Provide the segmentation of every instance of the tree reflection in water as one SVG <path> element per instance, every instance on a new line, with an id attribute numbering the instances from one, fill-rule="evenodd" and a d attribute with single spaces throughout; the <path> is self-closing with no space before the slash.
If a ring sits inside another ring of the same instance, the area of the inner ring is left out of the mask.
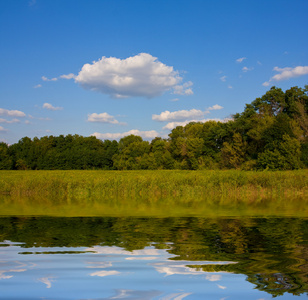
<path id="1" fill-rule="evenodd" d="M 169 265 L 174 267 L 183 266 L 195 272 L 229 272 L 246 275 L 249 282 L 253 283 L 258 290 L 266 292 L 274 296 L 290 293 L 294 295 L 299 295 L 308 292 L 307 278 L 308 274 L 308 220 L 303 218 L 206 218 L 194 217 L 172 218 L 98 217 L 59 218 L 54 217 L 1 217 L 0 222 L 0 241 L 4 247 L 7 240 L 24 244 L 19 245 L 25 249 L 24 254 L 35 253 L 26 251 L 26 248 L 39 247 L 87 247 L 86 251 L 96 251 L 95 247 L 104 246 L 124 249 L 123 251 L 134 251 L 153 247 L 153 249 L 163 249 L 172 256 L 168 258 Z M 159 269 L 162 265 L 154 264 L 155 268 Z M 234 263 L 216 263 L 218 262 L 236 262 Z M 48 254 L 54 253 L 51 248 Z M 199 263 L 206 260 L 206 264 Z M 71 253 L 82 253 L 77 251 Z"/>

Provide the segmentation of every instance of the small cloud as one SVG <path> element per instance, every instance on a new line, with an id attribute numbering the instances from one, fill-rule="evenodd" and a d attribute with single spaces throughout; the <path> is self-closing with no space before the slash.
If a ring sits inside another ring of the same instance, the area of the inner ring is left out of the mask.
<path id="1" fill-rule="evenodd" d="M 163 112 L 159 115 L 153 114 L 152 116 L 152 120 L 163 122 L 164 121 L 168 121 L 185 120 L 185 119 L 201 117 L 201 118 L 204 116 L 205 112 L 196 109 L 193 109 L 189 110 L 181 110 L 172 112 L 168 111 L 165 111 Z"/>
<path id="2" fill-rule="evenodd" d="M 46 288 L 51 288 L 52 284 L 52 282 L 56 281 L 54 279 L 54 277 L 42 277 L 44 278 L 40 278 L 37 280 L 45 284 L 46 284 Z"/>
<path id="3" fill-rule="evenodd" d="M 242 68 L 243 73 L 244 72 L 247 72 L 253 70 L 252 66 L 251 68 L 249 68 L 245 66 L 245 67 Z"/>
<path id="4" fill-rule="evenodd" d="M 40 84 L 38 84 L 33 87 L 35 88 L 41 88 L 43 86 Z"/>
<path id="5" fill-rule="evenodd" d="M 16 110 L 9 110 L 1 108 L 0 109 L 0 116 L 18 117 L 24 117 L 27 115 L 24 112 Z"/>
<path id="6" fill-rule="evenodd" d="M 273 70 L 279 73 L 270 78 L 269 81 L 263 83 L 263 86 L 268 86 L 270 85 L 272 81 L 278 81 L 287 80 L 291 78 L 303 76 L 308 74 L 308 66 L 298 66 L 293 68 L 289 67 L 283 68 L 276 67 L 275 66 Z"/>
<path id="7" fill-rule="evenodd" d="M 217 284 L 218 288 L 222 289 L 226 289 L 228 287 L 222 286 Z"/>
<path id="8" fill-rule="evenodd" d="M 92 134 L 91 135 L 103 140 L 107 139 L 112 140 L 117 140 L 129 135 L 134 135 L 142 137 L 144 139 L 154 139 L 154 138 L 159 136 L 159 135 L 155 130 L 149 131 L 140 131 L 136 129 L 135 130 L 131 130 L 127 132 L 121 133 L 100 133 L 96 132 Z"/>
<path id="9" fill-rule="evenodd" d="M 220 275 L 212 274 L 214 275 L 208 275 L 206 276 L 206 280 L 208 280 L 212 282 L 216 281 L 220 281 L 222 276 Z"/>
<path id="10" fill-rule="evenodd" d="M 26 124 L 28 125 L 32 123 L 28 120 L 26 120 L 25 123 Z"/>
<path id="11" fill-rule="evenodd" d="M 61 110 L 64 108 L 62 107 L 55 107 L 49 103 L 44 103 L 42 107 L 45 109 L 54 111 Z"/>
<path id="12" fill-rule="evenodd" d="M 223 76 L 219 78 L 221 79 L 220 80 L 223 82 L 225 82 L 227 77 L 228 76 Z"/>
<path id="13" fill-rule="evenodd" d="M 0 132 L 7 132 L 8 130 L 1 126 L 0 127 Z"/>
<path id="14" fill-rule="evenodd" d="M 43 76 L 41 77 L 43 81 L 57 81 L 58 79 L 59 78 L 54 78 L 48 79 L 47 77 Z"/>
<path id="15" fill-rule="evenodd" d="M 216 104 L 212 106 L 207 109 L 208 110 L 218 110 L 223 109 L 223 107 L 217 104 Z"/>
<path id="16" fill-rule="evenodd" d="M 0 118 L 0 123 L 12 124 L 13 123 L 18 123 L 21 121 L 15 118 L 11 120 L 7 120 L 2 118 Z"/>
<path id="17" fill-rule="evenodd" d="M 186 95 L 192 95 L 193 93 L 192 89 L 189 87 L 193 85 L 194 84 L 190 81 L 186 83 L 185 83 L 182 85 L 177 85 L 173 88 L 174 90 L 173 94 Z"/>
<path id="18" fill-rule="evenodd" d="M 248 59 L 246 57 L 242 57 L 237 59 L 236 60 L 237 63 L 241 63 L 246 59 Z"/>
<path id="19" fill-rule="evenodd" d="M 72 79 L 76 78 L 76 75 L 72 73 L 66 75 L 65 74 L 58 77 L 60 78 L 63 79 Z"/>
<path id="20" fill-rule="evenodd" d="M 121 124 L 123 125 L 125 123 L 120 123 L 119 121 L 115 119 L 115 117 L 108 114 L 109 113 L 104 112 L 104 113 L 97 114 L 97 113 L 88 114 L 88 120 L 86 121 L 91 122 L 107 123 L 112 124 Z"/>
<path id="21" fill-rule="evenodd" d="M 32 6 L 36 4 L 36 0 L 30 0 L 28 3 L 29 6 Z"/>
<path id="22" fill-rule="evenodd" d="M 175 98 L 173 99 L 169 100 L 173 102 L 179 101 L 179 98 Z"/>
<path id="23" fill-rule="evenodd" d="M 230 89 L 232 89 L 234 88 L 230 85 L 228 85 L 229 90 Z"/>

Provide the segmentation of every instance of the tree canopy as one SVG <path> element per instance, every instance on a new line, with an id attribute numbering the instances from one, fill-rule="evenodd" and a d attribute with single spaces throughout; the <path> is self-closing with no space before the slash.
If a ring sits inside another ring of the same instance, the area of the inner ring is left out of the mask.
<path id="1" fill-rule="evenodd" d="M 151 142 L 145 141 L 139 136 L 131 135 L 121 138 L 119 142 L 107 140 L 102 141 L 93 136 L 85 137 L 77 135 L 36 137 L 32 139 L 28 137 L 24 137 L 15 144 L 11 145 L 0 143 L 0 169 L 49 169 L 90 169 L 121 170 L 144 169 L 227 169 L 231 168 L 249 170 L 261 169 L 282 170 L 290 170 L 308 167 L 308 85 L 304 88 L 292 87 L 284 92 L 279 88 L 273 87 L 262 96 L 247 104 L 243 112 L 235 114 L 232 119 L 225 122 L 209 121 L 204 123 L 200 122 L 192 122 L 184 126 L 178 126 L 172 130 L 167 139 L 155 138 Z"/>

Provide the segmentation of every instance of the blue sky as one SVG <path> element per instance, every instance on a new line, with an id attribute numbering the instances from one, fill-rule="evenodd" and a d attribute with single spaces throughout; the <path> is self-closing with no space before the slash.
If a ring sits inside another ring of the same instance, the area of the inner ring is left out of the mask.
<path id="1" fill-rule="evenodd" d="M 167 137 L 175 125 L 184 125 L 190 121 L 223 120 L 230 118 L 234 113 L 242 112 L 246 104 L 261 96 L 273 85 L 285 90 L 293 86 L 304 87 L 308 82 L 308 27 L 307 22 L 308 0 L 241 1 L 173 0 L 121 0 L 107 1 L 89 0 L 85 1 L 71 0 L 0 0 L 0 76 L 0 140 L 10 144 L 15 143 L 24 136 L 32 138 L 36 136 L 77 134 L 85 136 L 95 135 L 102 139 L 118 139 L 131 133 L 141 136 L 149 141 L 156 136 Z"/>

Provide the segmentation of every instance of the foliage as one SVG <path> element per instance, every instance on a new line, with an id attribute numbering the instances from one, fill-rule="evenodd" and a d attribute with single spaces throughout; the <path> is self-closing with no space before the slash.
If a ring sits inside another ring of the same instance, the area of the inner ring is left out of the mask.
<path id="1" fill-rule="evenodd" d="M 204 123 L 198 122 L 192 122 L 184 126 L 178 126 L 171 131 L 168 139 L 156 138 L 149 142 L 136 135 L 126 136 L 119 141 L 99 140 L 95 137 L 84 137 L 77 135 L 57 136 L 48 136 L 32 139 L 25 137 L 15 144 L 9 146 L 0 142 L 0 169 L 41 170 L 96 169 L 112 170 L 165 169 L 201 170 L 206 169 L 235 169 L 252 170 L 256 169 L 289 170 L 308 167 L 308 85 L 303 88 L 293 87 L 284 92 L 279 88 L 273 87 L 262 96 L 247 104 L 243 112 L 235 114 L 232 119 L 226 122 L 209 121 Z"/>

